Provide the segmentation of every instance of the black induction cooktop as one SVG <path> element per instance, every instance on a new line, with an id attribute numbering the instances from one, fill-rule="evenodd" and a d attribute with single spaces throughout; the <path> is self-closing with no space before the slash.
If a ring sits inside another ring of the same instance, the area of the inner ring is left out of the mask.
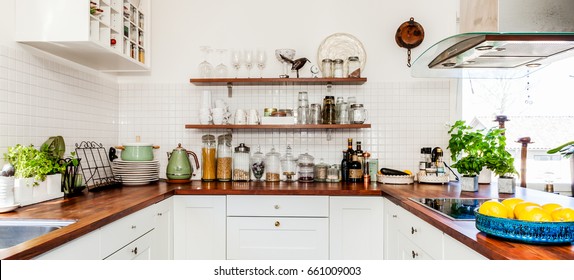
<path id="1" fill-rule="evenodd" d="M 477 208 L 484 202 L 493 198 L 408 198 L 411 200 L 420 204 L 453 220 L 475 220 L 474 211 Z"/>

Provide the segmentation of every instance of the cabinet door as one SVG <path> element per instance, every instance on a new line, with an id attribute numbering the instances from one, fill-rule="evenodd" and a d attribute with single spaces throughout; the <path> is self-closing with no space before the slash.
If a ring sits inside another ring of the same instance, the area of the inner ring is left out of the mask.
<path id="1" fill-rule="evenodd" d="M 384 259 L 387 260 L 396 260 L 400 259 L 399 252 L 398 244 L 399 220 L 399 207 L 389 200 L 384 197 L 384 237 L 383 235 L 384 243 L 384 250 L 385 254 Z"/>
<path id="2" fill-rule="evenodd" d="M 396 241 L 399 253 L 399 260 L 430 260 L 434 259 L 431 256 L 418 246 L 402 233 L 398 233 L 397 236 L 398 237 Z"/>
<path id="3" fill-rule="evenodd" d="M 193 196 L 189 196 L 179 195 L 174 197 L 174 259 L 217 260 L 224 260 L 226 256 L 226 196 L 205 196 L 201 195 Z"/>
<path id="4" fill-rule="evenodd" d="M 156 204 L 155 228 L 153 232 L 153 241 L 152 259 L 157 260 L 169 260 L 173 259 L 173 196 Z"/>
<path id="5" fill-rule="evenodd" d="M 37 257 L 34 259 L 41 260 L 101 260 L 102 258 L 100 248 L 101 246 L 100 233 L 99 229 L 80 237 L 60 246 Z"/>
<path id="6" fill-rule="evenodd" d="M 240 259 L 249 260 L 255 259 L 260 260 L 297 259 L 295 260 L 312 259 L 320 259 L 325 260 L 329 258 L 328 247 L 328 218 L 296 218 L 274 217 L 227 217 L 227 259 L 236 260 Z"/>
<path id="7" fill-rule="evenodd" d="M 153 239 L 153 230 L 145 234 L 106 258 L 106 260 L 151 260 L 152 245 Z"/>
<path id="8" fill-rule="evenodd" d="M 487 260 L 486 257 L 473 250 L 464 244 L 444 233 L 444 259 L 447 260 Z"/>
<path id="9" fill-rule="evenodd" d="M 330 259 L 340 260 L 345 259 L 383 259 L 383 197 L 330 197 L 330 226 L 329 230 L 330 238 Z"/>

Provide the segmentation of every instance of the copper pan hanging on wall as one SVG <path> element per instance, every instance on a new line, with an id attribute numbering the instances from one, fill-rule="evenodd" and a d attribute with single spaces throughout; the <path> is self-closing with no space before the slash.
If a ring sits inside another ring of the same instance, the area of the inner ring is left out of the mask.
<path id="1" fill-rule="evenodd" d="M 411 67 L 411 49 L 417 47 L 423 42 L 424 38 L 424 30 L 422 26 L 411 17 L 410 20 L 405 22 L 400 25 L 396 32 L 395 39 L 398 45 L 403 48 L 406 48 L 408 57 L 407 64 L 408 67 Z"/>

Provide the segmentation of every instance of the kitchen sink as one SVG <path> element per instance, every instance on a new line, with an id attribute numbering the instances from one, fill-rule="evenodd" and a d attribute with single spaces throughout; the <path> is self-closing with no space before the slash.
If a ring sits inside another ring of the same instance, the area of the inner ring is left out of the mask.
<path id="1" fill-rule="evenodd" d="M 0 219 L 0 249 L 3 249 L 11 247 L 40 236 L 74 223 L 78 220 L 41 219 Z"/>

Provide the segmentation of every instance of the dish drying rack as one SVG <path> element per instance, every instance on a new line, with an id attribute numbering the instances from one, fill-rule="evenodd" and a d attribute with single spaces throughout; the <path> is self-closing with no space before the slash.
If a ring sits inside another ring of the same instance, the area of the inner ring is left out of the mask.
<path id="1" fill-rule="evenodd" d="M 75 148 L 77 157 L 82 159 L 80 166 L 86 185 L 89 191 L 93 191 L 111 187 L 119 186 L 121 182 L 121 178 L 114 176 L 112 167 L 109 160 L 107 151 L 101 143 L 97 143 L 94 141 L 82 141 L 80 144 L 76 143 Z"/>

